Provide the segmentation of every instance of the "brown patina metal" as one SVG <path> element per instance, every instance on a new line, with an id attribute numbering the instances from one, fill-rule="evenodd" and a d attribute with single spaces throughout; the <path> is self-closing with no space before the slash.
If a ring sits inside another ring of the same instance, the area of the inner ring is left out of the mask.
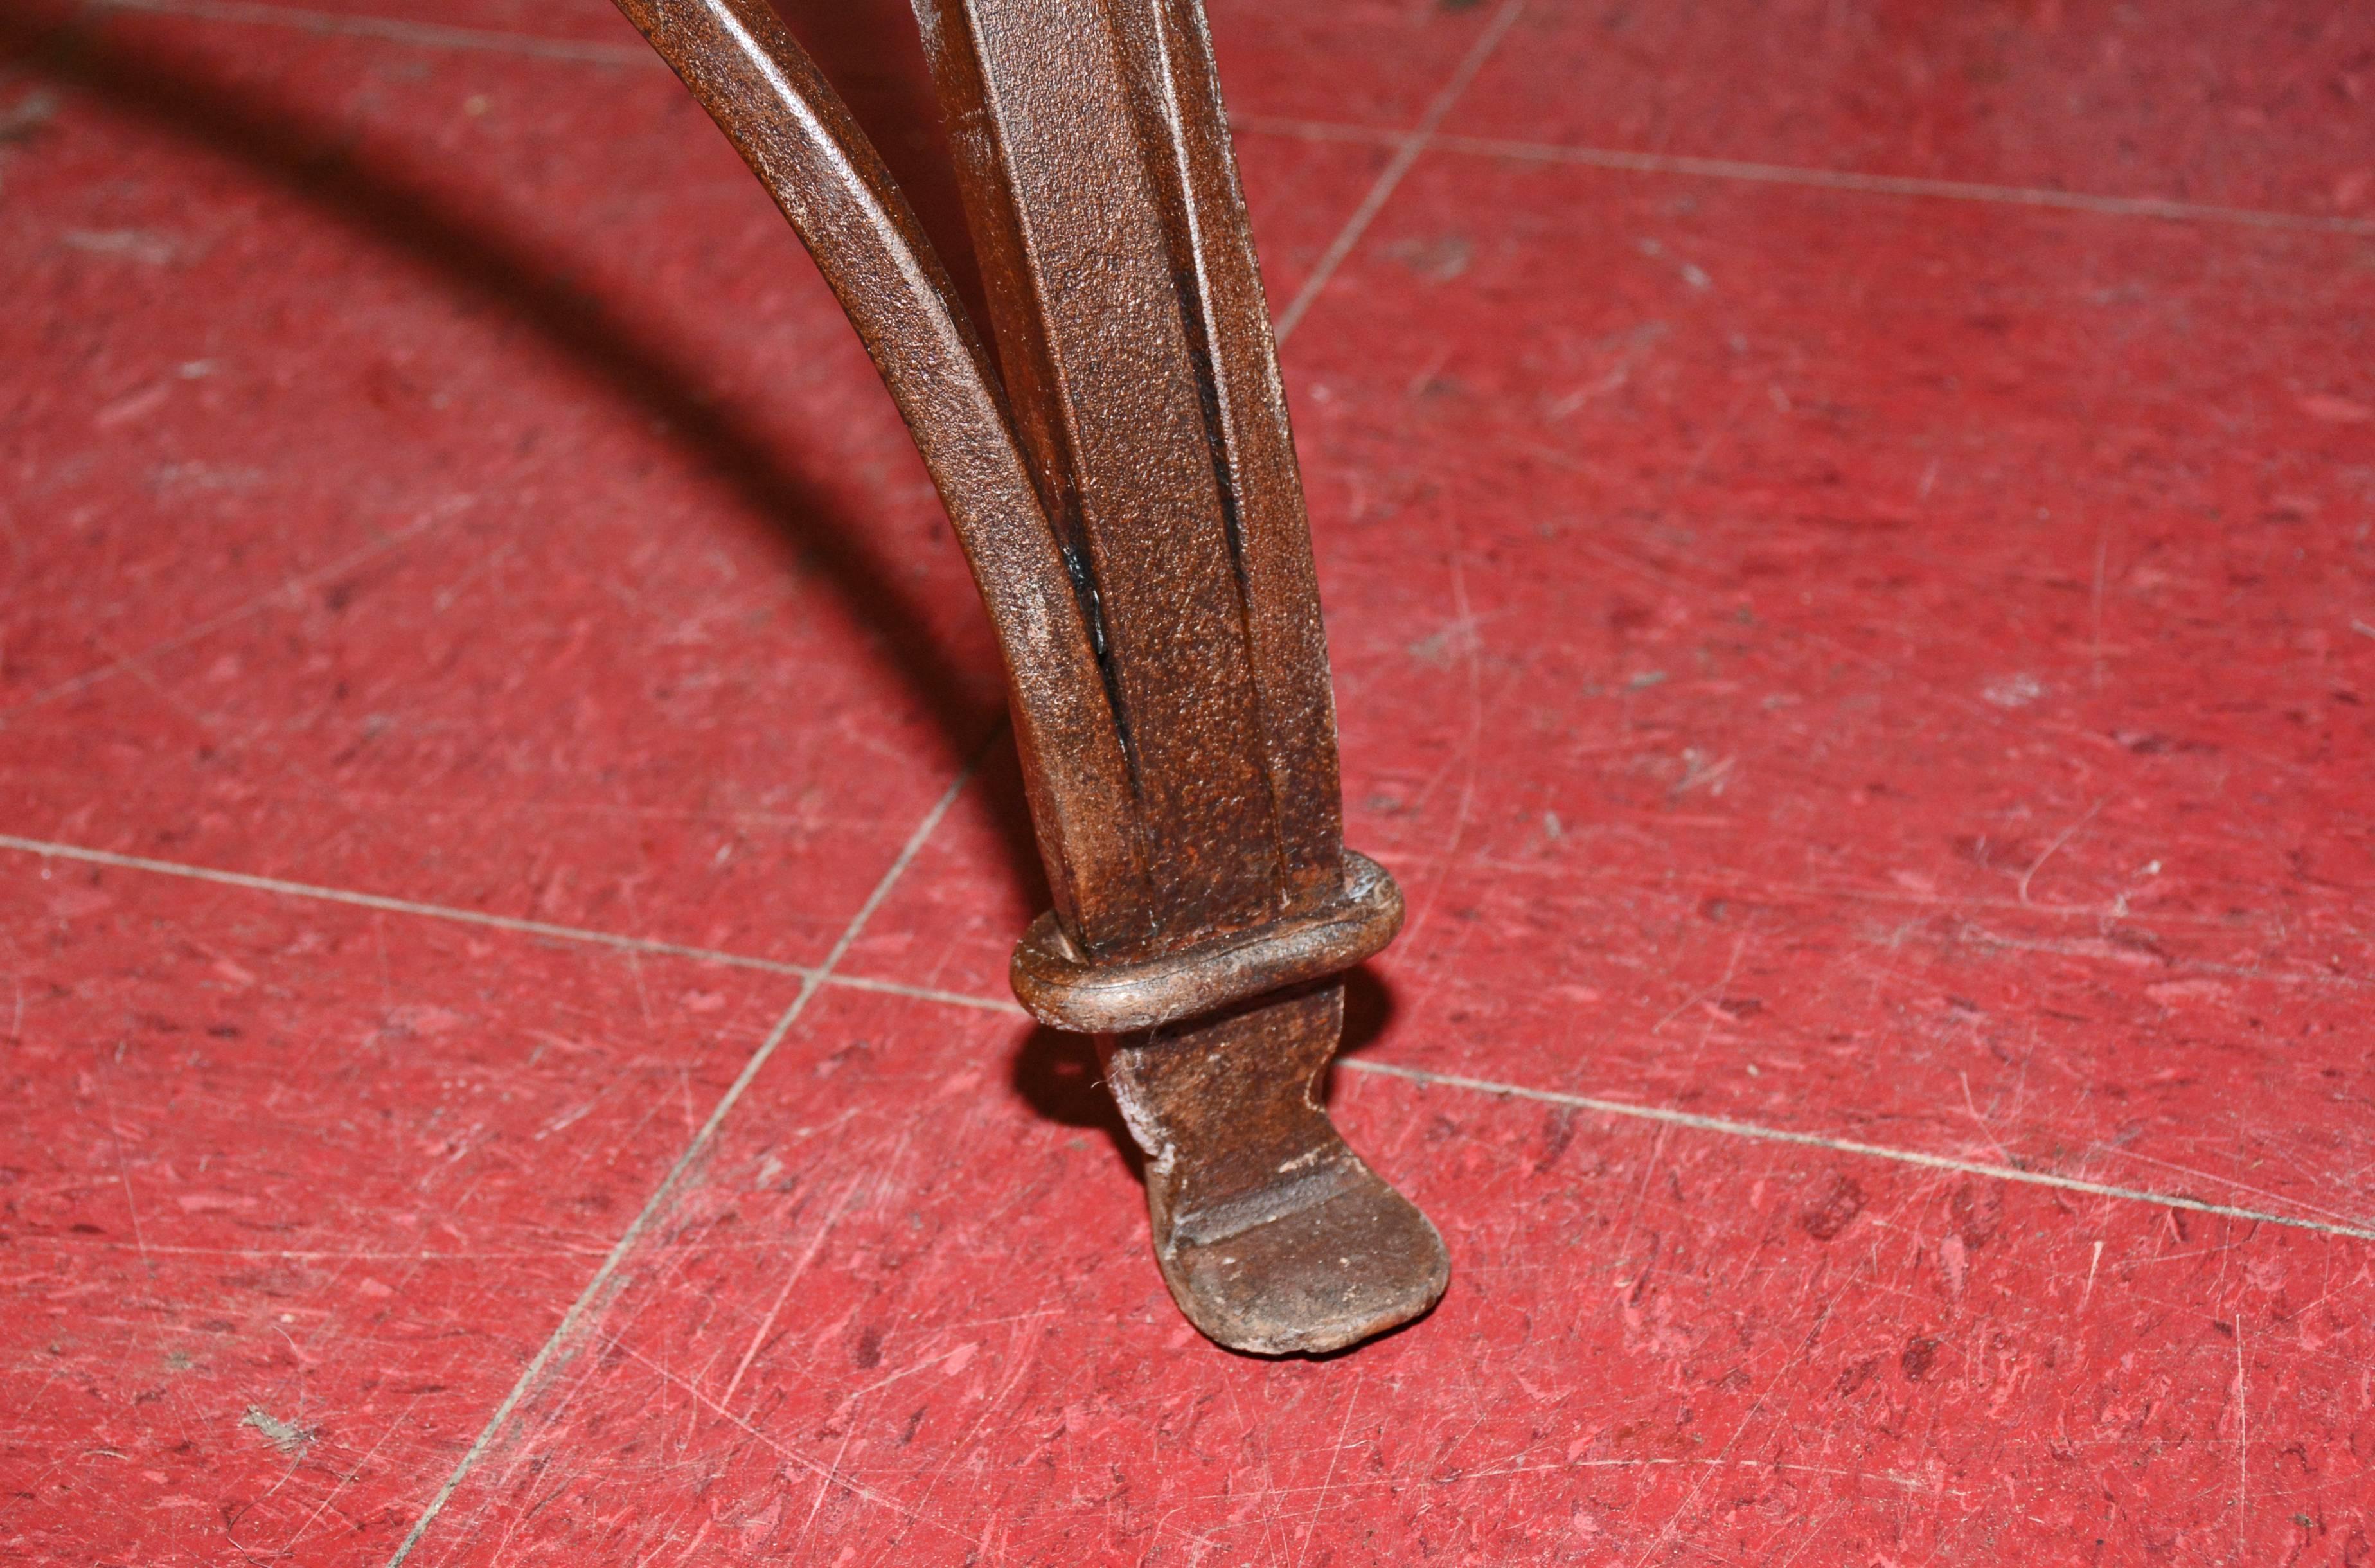
<path id="1" fill-rule="evenodd" d="M 1023 936 L 1011 966 L 1016 995 L 1045 1023 L 1097 1035 L 1109 1086 L 1144 1151 L 1156 1256 L 1176 1300 L 1200 1330 L 1231 1348 L 1270 1353 L 1337 1350 L 1425 1312 L 1444 1290 L 1448 1263 L 1434 1227 L 1346 1147 L 1321 1109 L 1318 1090 L 1342 1030 L 1342 971 L 1383 948 L 1400 925 L 1401 899 L 1383 868 L 1343 848 L 1333 707 L 1305 508 L 1270 327 L 1199 0 L 916 0 L 988 301 L 994 363 L 899 190 L 840 100 L 762 0 L 617 0 L 742 152 L 806 243 L 854 323 L 914 434 L 966 553 L 1000 643 L 1032 811 L 1056 906 Z"/>

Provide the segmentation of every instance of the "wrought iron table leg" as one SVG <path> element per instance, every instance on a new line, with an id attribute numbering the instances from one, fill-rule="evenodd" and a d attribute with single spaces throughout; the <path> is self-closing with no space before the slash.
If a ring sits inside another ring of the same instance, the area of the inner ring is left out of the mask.
<path id="1" fill-rule="evenodd" d="M 1016 994 L 1046 1022 L 1099 1035 L 1109 1083 L 1148 1163 L 1157 1262 L 1189 1319 L 1220 1343 L 1259 1352 L 1335 1350 L 1424 1312 L 1442 1292 L 1448 1263 L 1432 1225 L 1344 1146 L 1319 1104 L 1318 1087 L 1341 1030 L 1341 971 L 1381 948 L 1400 925 L 1400 899 L 1384 871 L 1342 847 L 1333 709 L 1304 504 L 1268 319 L 1198 0 L 916 0 L 990 304 L 994 365 L 880 159 L 763 0 L 617 0 L 735 142 L 799 232 L 857 328 L 916 438 L 967 554 L 1000 643 L 1033 815 L 1057 905 L 1017 947 Z"/>

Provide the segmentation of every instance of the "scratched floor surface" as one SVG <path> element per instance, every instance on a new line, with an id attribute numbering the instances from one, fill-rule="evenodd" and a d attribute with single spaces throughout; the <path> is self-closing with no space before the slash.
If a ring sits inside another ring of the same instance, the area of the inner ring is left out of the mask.
<path id="1" fill-rule="evenodd" d="M 594 0 L 36 1 L 0 17 L 0 1559 L 68 1564 L 1074 1564 L 2375 1562 L 2375 12 L 2345 4 L 1625 6 L 1598 0 L 1211 0 L 1314 510 L 1344 737 L 1349 836 L 1401 877 L 1411 928 L 1356 984 L 1338 1118 L 1446 1232 L 1455 1283 L 1429 1320 L 1342 1358 L 1265 1362 L 1219 1352 L 1183 1326 L 1145 1255 L 1140 1190 L 1088 1057 L 1005 998 L 1008 946 L 1041 904 L 986 630 L 920 466 L 828 296 L 750 178 L 624 25 Z M 899 5 L 788 3 L 944 225 Z"/>

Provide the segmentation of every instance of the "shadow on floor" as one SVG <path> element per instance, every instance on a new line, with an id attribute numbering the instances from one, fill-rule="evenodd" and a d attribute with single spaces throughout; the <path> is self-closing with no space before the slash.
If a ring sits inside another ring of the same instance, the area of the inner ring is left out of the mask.
<path id="1" fill-rule="evenodd" d="M 786 470 L 761 436 L 703 397 L 698 370 L 637 331 L 605 301 L 576 288 L 522 229 L 470 213 L 402 172 L 356 158 L 348 133 L 326 114 L 252 88 L 207 79 L 203 68 L 111 33 L 107 13 L 84 11 L 72 22 L 46 21 L 0 11 L 0 57 L 13 57 L 18 69 L 211 149 L 291 193 L 363 239 L 426 266 L 462 292 L 536 329 L 609 395 L 665 424 L 700 466 L 736 491 L 747 513 L 768 520 L 793 558 L 814 569 L 860 621 L 880 630 L 873 654 L 890 662 L 937 723 L 945 767 L 962 764 L 990 738 L 985 714 L 965 695 L 968 683 L 890 564 L 867 542 L 870 519 L 844 514 L 808 477 Z M 832 76 L 853 80 L 852 109 L 880 135 L 887 162 L 904 179 L 938 243 L 963 235 L 953 178 L 946 171 L 911 16 L 890 0 L 788 0 L 787 17 Z M 1018 879 L 1035 885 L 1038 862 L 1026 819 L 994 812 Z M 947 257 L 962 289 L 971 289 L 971 260 L 961 248 Z M 786 267 L 810 265 L 788 230 L 783 235 Z M 900 48 L 892 24 L 904 19 L 907 37 Z M 622 18 L 620 42 L 635 40 Z M 750 200 L 767 200 L 753 180 Z"/>

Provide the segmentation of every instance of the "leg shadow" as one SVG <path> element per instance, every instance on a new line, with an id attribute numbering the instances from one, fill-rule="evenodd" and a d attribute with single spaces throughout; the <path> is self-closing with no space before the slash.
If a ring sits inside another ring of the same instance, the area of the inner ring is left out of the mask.
<path id="1" fill-rule="evenodd" d="M 1022 1037 L 1010 1060 L 1010 1083 L 1037 1114 L 1056 1124 L 1101 1132 L 1112 1144 L 1122 1163 L 1142 1186 L 1144 1180 L 1144 1158 L 1129 1134 L 1104 1081 L 1102 1067 L 1093 1037 L 1040 1027 Z"/>
<path id="2" fill-rule="evenodd" d="M 781 534 L 787 554 L 814 569 L 860 621 L 880 629 L 875 655 L 888 660 L 937 722 L 945 762 L 962 761 L 981 748 L 990 721 L 966 690 L 975 684 L 956 665 L 895 569 L 863 541 L 866 520 L 843 514 L 809 478 L 785 470 L 762 436 L 706 399 L 696 368 L 634 327 L 601 299 L 582 293 L 526 230 L 461 206 L 408 175 L 356 157 L 347 133 L 324 113 L 244 87 L 231 88 L 108 25 L 122 18 L 85 10 L 65 21 L 15 15 L 0 6 L 0 52 L 20 74 L 102 100 L 115 110 L 236 160 L 367 241 L 431 268 L 456 290 L 535 328 L 610 396 L 663 423 L 699 462 Z M 886 22 L 887 0 L 847 6 L 826 33 L 844 55 L 861 50 Z M 876 117 L 913 112 L 914 72 L 880 77 L 858 95 Z M 923 196 L 945 242 L 954 209 L 952 183 L 935 195 L 927 180 Z M 911 175 L 930 159 L 932 145 L 889 137 Z M 785 266 L 809 265 L 795 236 L 785 232 Z M 804 0 L 809 20 L 836 14 L 829 0 Z M 1033 860 L 1026 823 L 1016 859 Z M 961 250 L 954 260 L 964 277 L 971 273 Z M 767 200 L 753 179 L 751 200 Z M 920 120 L 937 133 L 936 112 Z M 622 19 L 621 42 L 635 38 Z"/>

